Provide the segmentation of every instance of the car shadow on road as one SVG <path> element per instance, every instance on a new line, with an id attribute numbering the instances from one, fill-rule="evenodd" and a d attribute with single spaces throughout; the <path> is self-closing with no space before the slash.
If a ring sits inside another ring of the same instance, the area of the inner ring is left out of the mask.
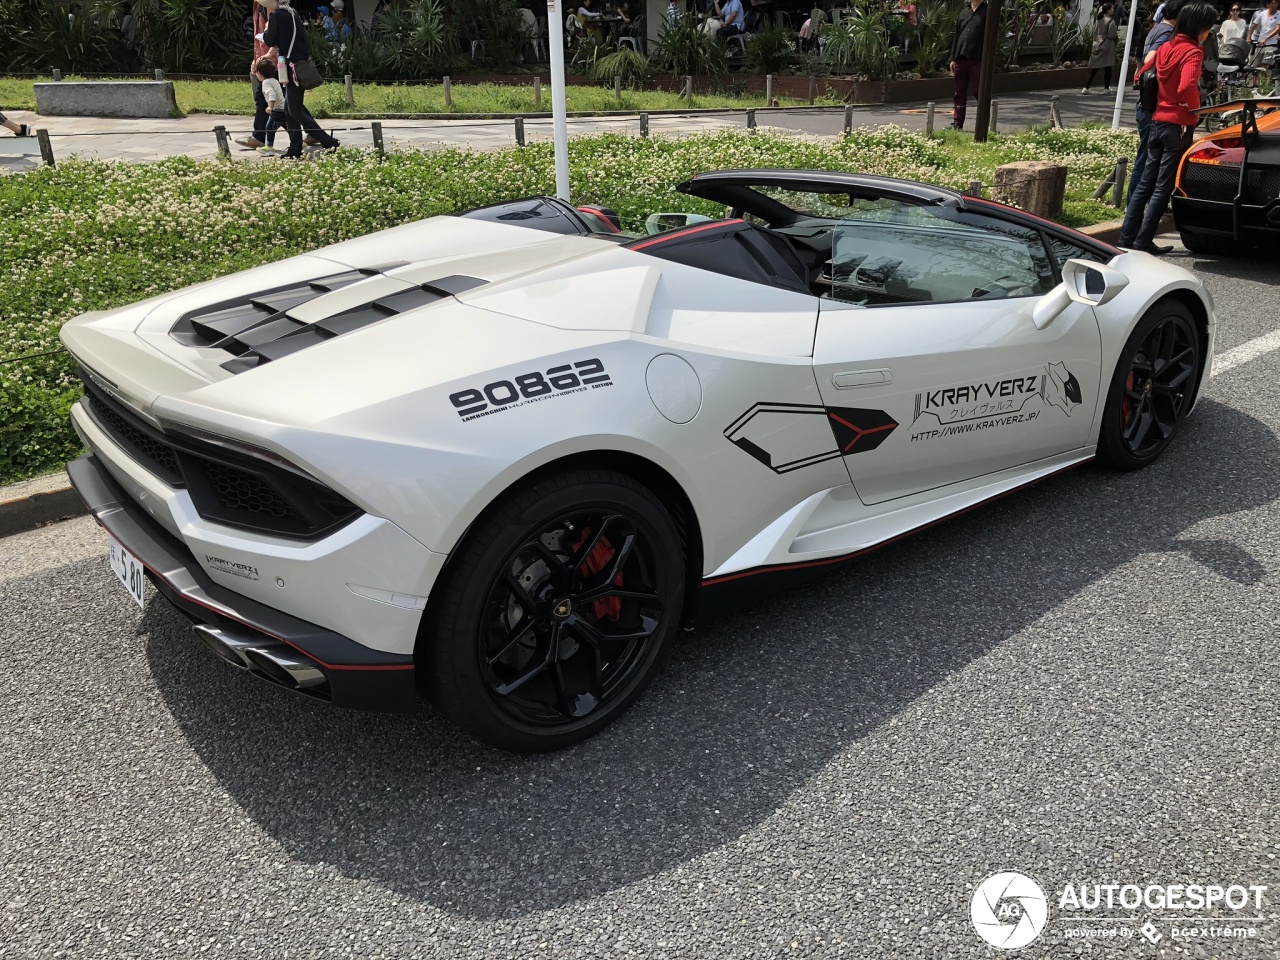
<path id="1" fill-rule="evenodd" d="M 1091 467 L 1074 471 L 936 528 L 684 639 L 650 690 L 621 721 L 585 745 L 549 757 L 512 757 L 473 745 L 427 709 L 406 718 L 335 710 L 272 687 L 214 660 L 170 607 L 153 602 L 143 624 L 154 679 L 189 742 L 234 800 L 291 855 L 473 919 L 516 917 L 569 904 L 648 878 L 733 842 L 773 815 L 802 784 L 942 680 L 1049 613 L 1093 582 L 1140 556 L 1182 550 L 1232 582 L 1256 582 L 1266 571 L 1238 548 L 1187 531 L 1205 519 L 1257 507 L 1280 498 L 1280 445 L 1268 426 L 1227 406 L 1205 400 L 1167 456 L 1146 471 L 1120 475 Z"/>

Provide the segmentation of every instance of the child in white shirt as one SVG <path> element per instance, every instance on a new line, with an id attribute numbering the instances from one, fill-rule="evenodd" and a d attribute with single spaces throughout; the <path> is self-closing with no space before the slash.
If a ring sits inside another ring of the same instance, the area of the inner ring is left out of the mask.
<path id="1" fill-rule="evenodd" d="M 275 153 L 274 143 L 275 131 L 286 124 L 286 117 L 283 88 L 278 79 L 277 65 L 269 58 L 265 57 L 258 60 L 255 66 L 255 74 L 261 82 L 262 93 L 267 105 L 268 118 L 265 130 L 265 146 L 258 148 L 262 153 Z"/>

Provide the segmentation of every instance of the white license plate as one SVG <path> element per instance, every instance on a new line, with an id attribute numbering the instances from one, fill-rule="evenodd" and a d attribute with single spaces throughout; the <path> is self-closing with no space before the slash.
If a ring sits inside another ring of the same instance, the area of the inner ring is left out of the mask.
<path id="1" fill-rule="evenodd" d="M 140 608 L 144 608 L 146 576 L 145 569 L 141 562 L 117 541 L 109 536 L 109 554 L 111 569 Z"/>

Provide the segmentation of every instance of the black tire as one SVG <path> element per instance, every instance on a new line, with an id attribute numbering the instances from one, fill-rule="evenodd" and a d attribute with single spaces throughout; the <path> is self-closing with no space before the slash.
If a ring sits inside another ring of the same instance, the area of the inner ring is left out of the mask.
<path id="1" fill-rule="evenodd" d="M 1179 231 L 1182 245 L 1190 252 L 1202 255 L 1220 255 L 1230 253 L 1232 249 L 1232 241 L 1228 238 L 1184 229 Z"/>
<path id="2" fill-rule="evenodd" d="M 626 710 L 657 671 L 679 623 L 685 588 L 685 553 L 672 516 L 654 493 L 624 474 L 605 469 L 582 469 L 538 479 L 498 503 L 478 522 L 457 551 L 430 606 L 418 650 L 419 672 L 429 698 L 446 718 L 483 743 L 514 752 L 540 752 L 564 748 L 592 736 Z"/>
<path id="3" fill-rule="evenodd" d="M 1187 307 L 1173 298 L 1158 301 L 1138 323 L 1121 353 L 1109 389 L 1099 437 L 1098 460 L 1121 471 L 1138 469 L 1152 463 L 1171 443 L 1191 404 L 1200 375 L 1201 345 L 1196 323 Z"/>

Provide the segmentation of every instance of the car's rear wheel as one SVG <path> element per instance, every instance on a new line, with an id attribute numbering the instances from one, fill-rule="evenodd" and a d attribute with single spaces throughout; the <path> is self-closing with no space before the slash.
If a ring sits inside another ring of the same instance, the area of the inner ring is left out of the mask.
<path id="1" fill-rule="evenodd" d="M 1182 245 L 1190 252 L 1203 255 L 1217 255 L 1229 253 L 1232 248 L 1232 241 L 1228 238 L 1184 229 L 1179 232 Z"/>
<path id="2" fill-rule="evenodd" d="M 679 623 L 685 581 L 684 550 L 671 514 L 652 492 L 626 475 L 610 470 L 589 469 L 542 478 L 498 504 L 473 529 L 456 554 L 429 611 L 418 659 L 429 697 L 447 718 L 481 741 L 506 750 L 532 752 L 560 749 L 589 737 L 620 715 L 651 680 Z"/>
<path id="3" fill-rule="evenodd" d="M 1137 325 L 1121 353 L 1110 387 L 1099 438 L 1098 455 L 1102 461 L 1118 469 L 1134 470 L 1153 462 L 1169 446 L 1191 405 L 1200 369 L 1200 341 L 1191 312 L 1180 302 L 1169 298 L 1156 303 Z"/>

